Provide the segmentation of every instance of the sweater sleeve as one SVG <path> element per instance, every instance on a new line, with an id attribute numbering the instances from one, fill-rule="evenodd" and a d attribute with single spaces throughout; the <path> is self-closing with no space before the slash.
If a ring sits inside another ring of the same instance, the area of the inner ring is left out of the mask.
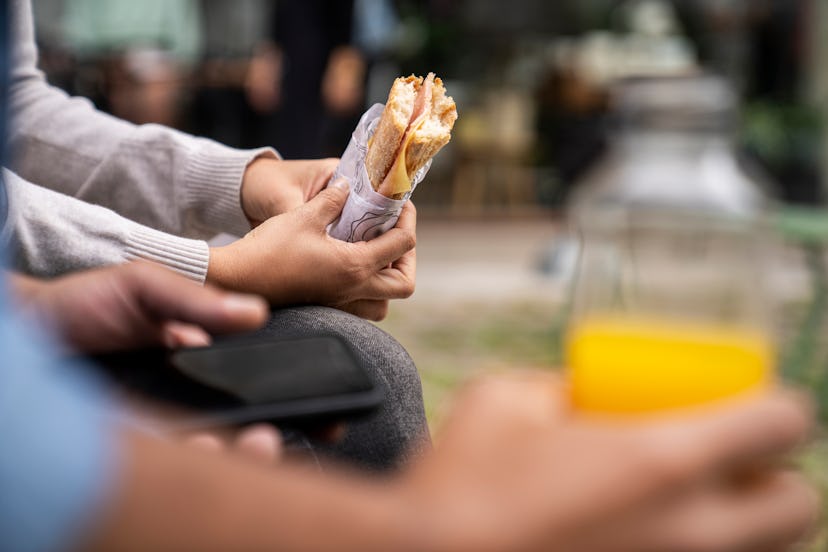
<path id="1" fill-rule="evenodd" d="M 5 230 L 14 256 L 13 267 L 21 271 L 39 277 L 53 277 L 64 273 L 139 259 L 146 259 L 166 266 L 200 283 L 205 281 L 209 258 L 209 248 L 205 241 L 183 238 L 158 231 L 129 220 L 106 208 L 88 203 L 32 184 L 9 171 L 3 170 L 3 178 L 8 196 L 9 210 Z"/>
<path id="2" fill-rule="evenodd" d="M 36 68 L 38 52 L 35 44 L 30 0 L 12 0 L 13 49 L 9 104 L 11 123 L 9 142 L 13 152 L 11 168 L 26 179 L 85 201 L 105 206 L 132 220 L 157 229 L 190 237 L 208 237 L 220 232 L 242 235 L 250 229 L 240 205 L 240 187 L 245 169 L 252 160 L 262 155 L 279 157 L 273 149 L 236 150 L 207 139 L 194 137 L 159 125 L 134 125 L 97 111 L 88 100 L 70 97 L 47 83 L 43 73 Z"/>

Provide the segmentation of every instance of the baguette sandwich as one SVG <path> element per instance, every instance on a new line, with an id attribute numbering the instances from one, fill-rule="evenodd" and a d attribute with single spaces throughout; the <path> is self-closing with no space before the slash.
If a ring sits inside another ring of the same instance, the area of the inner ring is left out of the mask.
<path id="1" fill-rule="evenodd" d="M 450 134 L 457 117 L 455 102 L 446 92 L 441 79 L 435 77 L 432 72 L 425 78 L 412 76 L 396 79 L 391 88 L 387 102 L 375 131 L 369 142 L 365 165 L 373 189 L 384 196 L 394 199 L 400 199 L 411 190 L 414 176 L 450 139 Z"/>

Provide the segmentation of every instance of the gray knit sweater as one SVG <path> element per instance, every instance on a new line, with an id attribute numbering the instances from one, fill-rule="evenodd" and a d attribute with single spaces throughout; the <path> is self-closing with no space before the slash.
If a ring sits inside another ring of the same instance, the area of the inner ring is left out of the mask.
<path id="1" fill-rule="evenodd" d="M 143 258 L 164 264 L 195 280 L 204 281 L 210 254 L 205 239 L 221 232 L 242 235 L 250 228 L 240 206 L 240 186 L 245 168 L 256 156 L 277 154 L 270 149 L 244 151 L 229 148 L 210 140 L 197 138 L 157 125 L 133 125 L 96 111 L 89 101 L 71 97 L 48 85 L 37 64 L 30 0 L 11 1 L 14 44 L 9 98 L 11 162 L 10 167 L 18 176 L 5 172 L 10 208 L 6 231 L 16 252 L 15 268 L 44 278 L 71 271 Z"/>

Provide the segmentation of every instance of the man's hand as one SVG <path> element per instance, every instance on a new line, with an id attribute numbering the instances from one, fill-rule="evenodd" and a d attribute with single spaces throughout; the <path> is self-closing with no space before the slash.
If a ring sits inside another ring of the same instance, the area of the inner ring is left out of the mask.
<path id="1" fill-rule="evenodd" d="M 326 185 L 338 163 L 338 159 L 305 160 L 287 161 L 264 157 L 260 157 L 249 164 L 244 175 L 241 190 L 241 205 L 253 228 L 272 217 L 285 213 L 303 205 L 318 194 Z"/>
<path id="2" fill-rule="evenodd" d="M 343 182 L 324 190 L 302 207 L 265 221 L 240 240 L 227 246 L 211 249 L 207 280 L 223 287 L 262 295 L 275 305 L 316 304 L 336 307 L 370 319 L 378 320 L 385 316 L 388 300 L 409 297 L 414 291 L 416 264 L 415 251 L 416 212 L 410 201 L 405 207 L 395 228 L 369 242 L 349 243 L 330 237 L 325 228 L 339 216 L 348 195 L 347 185 Z"/>
<path id="3" fill-rule="evenodd" d="M 52 326 L 68 345 L 79 352 L 90 353 L 109 352 L 162 344 L 172 347 L 207 345 L 210 341 L 210 333 L 223 333 L 254 329 L 263 324 L 267 315 L 267 305 L 261 298 L 224 292 L 211 287 L 203 287 L 159 266 L 138 262 L 79 273 L 44 282 L 18 276 L 12 279 L 13 289 L 23 307 L 32 310 L 37 318 Z"/>
<path id="4" fill-rule="evenodd" d="M 438 440 L 435 454 L 413 474 L 408 483 L 416 506 L 425 518 L 412 520 L 427 541 L 420 543 L 423 549 L 487 552 L 538 550 L 569 552 L 703 552 L 761 550 L 782 550 L 803 537 L 818 512 L 817 497 L 801 478 L 774 463 L 804 440 L 810 425 L 809 411 L 799 399 L 780 392 L 759 399 L 646 421 L 591 420 L 569 412 L 560 386 L 546 375 L 486 380 L 471 387 L 461 398 Z"/>

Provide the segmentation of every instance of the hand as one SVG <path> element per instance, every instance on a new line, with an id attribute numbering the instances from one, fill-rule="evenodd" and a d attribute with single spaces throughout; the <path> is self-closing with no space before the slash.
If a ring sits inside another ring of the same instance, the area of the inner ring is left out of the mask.
<path id="1" fill-rule="evenodd" d="M 210 333 L 223 333 L 254 329 L 263 324 L 267 315 L 267 304 L 258 297 L 228 293 L 209 287 L 203 287 L 159 266 L 143 262 L 137 262 L 74 274 L 46 282 L 17 277 L 11 281 L 23 307 L 32 310 L 37 318 L 48 324 L 76 351 L 88 353 L 101 353 L 162 344 L 170 347 L 207 345 L 210 341 Z"/>
<path id="2" fill-rule="evenodd" d="M 302 207 L 265 221 L 240 240 L 229 245 L 211 249 L 207 280 L 223 287 L 262 295 L 275 305 L 316 304 L 337 307 L 374 320 L 384 317 L 388 300 L 407 297 L 413 294 L 416 268 L 415 247 L 416 212 L 410 201 L 405 207 L 395 228 L 368 242 L 348 243 L 329 237 L 325 228 L 340 215 L 348 194 L 347 184 L 343 182 L 324 190 Z"/>
<path id="3" fill-rule="evenodd" d="M 530 550 L 573 552 L 641 552 L 781 550 L 802 537 L 818 513 L 815 493 L 796 475 L 774 467 L 771 461 L 788 453 L 807 436 L 810 416 L 799 400 L 780 392 L 755 400 L 650 421 L 602 423 L 569 413 L 560 387 L 549 376 L 528 376 L 485 381 L 470 388 L 461 398 L 437 442 L 435 454 L 410 477 L 407 485 L 416 506 L 426 517 L 412 520 L 429 542 L 420 543 L 424 549 L 484 552 Z M 756 473 L 756 466 L 764 466 L 761 476 L 735 486 L 734 475 Z"/>
<path id="4" fill-rule="evenodd" d="M 262 113 L 269 113 L 275 110 L 281 103 L 281 99 L 283 71 L 283 52 L 274 44 L 267 42 L 259 45 L 250 61 L 244 81 L 244 88 L 248 103 L 255 112 Z"/>
<path id="5" fill-rule="evenodd" d="M 328 110 L 337 115 L 346 116 L 357 112 L 362 105 L 364 93 L 364 85 L 366 66 L 362 56 L 356 48 L 346 46 L 342 46 L 335 49 L 331 54 L 325 71 L 323 75 L 321 87 L 321 95 L 325 106 Z"/>
<path id="6" fill-rule="evenodd" d="M 253 228 L 270 218 L 287 212 L 301 206 L 314 197 L 325 187 L 338 163 L 338 159 L 333 158 L 317 160 L 284 161 L 266 157 L 259 157 L 249 164 L 243 178 L 241 190 L 241 204 L 245 214 Z"/>
<path id="7" fill-rule="evenodd" d="M 229 451 L 252 461 L 266 465 L 275 463 L 281 458 L 283 451 L 283 443 L 281 433 L 270 424 L 258 424 L 241 429 L 236 436 L 229 438 L 220 433 L 214 432 L 201 432 L 185 437 L 184 442 L 191 447 L 207 452 L 222 452 Z"/>

